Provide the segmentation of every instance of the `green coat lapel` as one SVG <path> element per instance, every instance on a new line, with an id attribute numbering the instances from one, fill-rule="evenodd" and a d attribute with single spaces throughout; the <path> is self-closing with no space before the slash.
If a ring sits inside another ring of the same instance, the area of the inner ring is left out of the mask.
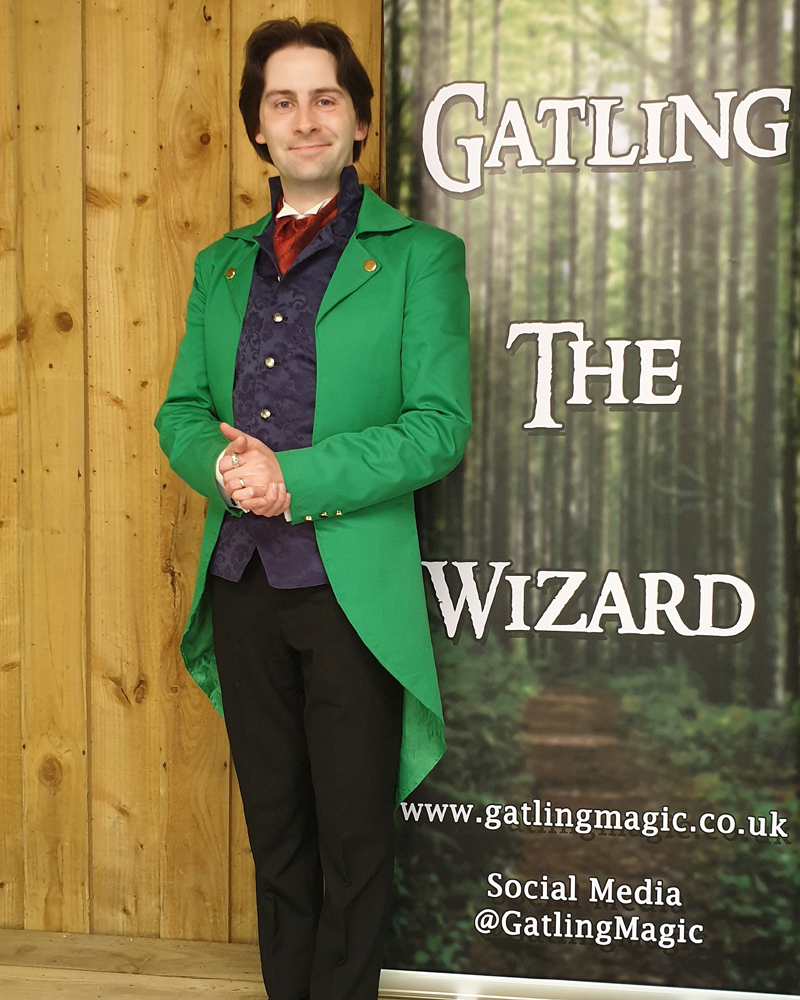
<path id="1" fill-rule="evenodd" d="M 227 232 L 224 237 L 233 240 L 233 246 L 226 260 L 226 270 L 232 268 L 236 273 L 226 281 L 239 321 L 239 332 L 243 323 L 252 280 L 253 271 L 259 247 L 255 237 L 262 233 L 272 219 L 270 214 L 252 224 Z"/>
<path id="2" fill-rule="evenodd" d="M 219 416 L 230 424 L 234 422 L 232 400 L 236 357 L 252 281 L 253 272 L 259 248 L 255 237 L 261 233 L 271 219 L 271 213 L 254 223 L 226 233 L 223 240 L 224 250 L 221 266 L 227 291 L 215 296 L 207 314 L 215 332 L 213 343 L 213 362 L 218 368 L 221 387 L 218 396 Z M 227 275 L 232 269 L 234 273 L 229 279 Z"/>
<path id="3" fill-rule="evenodd" d="M 364 187 L 363 199 L 354 234 L 341 257 L 321 304 L 317 319 L 317 324 L 338 304 L 379 273 L 383 265 L 376 247 L 367 248 L 363 240 L 368 234 L 393 232 L 411 226 L 409 220 L 383 201 L 368 188 Z M 368 260 L 374 260 L 378 267 L 368 271 L 365 266 Z"/>
<path id="4" fill-rule="evenodd" d="M 258 245 L 254 242 L 246 244 L 242 243 L 237 246 L 237 252 L 230 258 L 230 265 L 235 271 L 233 277 L 225 281 L 231 296 L 232 302 L 239 320 L 239 328 L 243 324 L 258 249 Z"/>

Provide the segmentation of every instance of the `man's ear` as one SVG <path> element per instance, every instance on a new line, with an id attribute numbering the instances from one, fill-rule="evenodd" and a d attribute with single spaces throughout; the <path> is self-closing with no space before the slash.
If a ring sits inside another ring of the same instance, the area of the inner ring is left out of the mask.
<path id="1" fill-rule="evenodd" d="M 362 123 L 358 123 L 354 136 L 354 141 L 363 141 L 367 137 L 369 129 L 368 125 Z"/>
<path id="2" fill-rule="evenodd" d="M 255 135 L 255 141 L 261 144 L 266 145 L 267 141 L 260 131 Z"/>

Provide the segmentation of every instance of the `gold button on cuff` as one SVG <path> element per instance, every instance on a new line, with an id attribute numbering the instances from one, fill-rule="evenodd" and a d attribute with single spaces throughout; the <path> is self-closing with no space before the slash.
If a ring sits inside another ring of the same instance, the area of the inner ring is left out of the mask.
<path id="1" fill-rule="evenodd" d="M 368 259 L 364 264 L 364 270 L 368 272 L 372 272 L 376 270 L 378 266 L 376 261 L 373 259 Z"/>
<path id="2" fill-rule="evenodd" d="M 225 273 L 226 279 L 230 279 L 234 277 L 236 272 L 234 268 L 228 268 Z"/>
<path id="3" fill-rule="evenodd" d="M 336 510 L 335 514 L 337 515 L 335 516 L 340 516 L 342 515 L 342 511 L 340 510 Z"/>
<path id="4" fill-rule="evenodd" d="M 322 512 L 321 512 L 319 516 L 322 517 L 328 517 L 328 513 L 324 511 Z"/>
<path id="5" fill-rule="evenodd" d="M 260 415 L 262 419 L 266 419 L 270 418 L 271 414 L 271 410 L 264 408 L 260 413 Z"/>
<path id="6" fill-rule="evenodd" d="M 306 515 L 304 518 L 305 521 L 312 521 L 313 519 L 314 518 L 310 515 Z"/>
<path id="7" fill-rule="evenodd" d="M 273 368 L 275 365 L 275 359 L 271 357 L 267 357 L 264 362 L 265 366 L 269 369 Z"/>
<path id="8" fill-rule="evenodd" d="M 284 318 L 283 314 L 282 314 L 278 312 L 274 313 L 272 318 L 274 322 L 278 323 L 283 322 Z"/>

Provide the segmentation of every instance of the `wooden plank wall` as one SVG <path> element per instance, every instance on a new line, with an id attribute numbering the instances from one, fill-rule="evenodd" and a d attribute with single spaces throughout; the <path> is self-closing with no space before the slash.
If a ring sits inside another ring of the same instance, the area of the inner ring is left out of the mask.
<path id="1" fill-rule="evenodd" d="M 179 662 L 178 643 L 191 596 L 204 504 L 170 473 L 151 424 L 166 387 L 182 328 L 195 253 L 229 228 L 251 222 L 268 210 L 267 169 L 246 140 L 237 105 L 244 42 L 252 27 L 269 17 L 333 18 L 351 35 L 378 92 L 381 79 L 382 16 L 380 0 L 266 0 L 0 0 L 0 594 L 0 927 L 251 943 L 256 938 L 252 864 L 223 724 Z M 359 168 L 363 180 L 378 188 L 381 138 L 376 123 Z M 380 122 L 380 96 L 372 113 Z"/>
<path id="2" fill-rule="evenodd" d="M 19 255 L 17 249 L 17 182 L 16 159 L 18 119 L 14 21 L 14 12 L 8 5 L 0 5 L 0 184 L 0 625 L 0 805 L 0 925 L 17 926 L 23 915 L 22 804 L 21 652 L 21 605 L 18 490 L 20 436 L 17 373 L 17 324 L 19 313 L 17 273 Z"/>

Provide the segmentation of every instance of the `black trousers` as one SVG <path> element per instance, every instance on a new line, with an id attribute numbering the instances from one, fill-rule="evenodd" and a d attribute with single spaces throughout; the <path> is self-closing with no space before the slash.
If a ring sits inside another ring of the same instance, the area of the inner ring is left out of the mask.
<path id="1" fill-rule="evenodd" d="M 402 723 L 402 688 L 364 645 L 339 606 L 329 585 L 288 590 L 271 588 L 256 553 L 238 584 L 210 576 L 215 655 L 219 669 L 224 715 L 255 865 L 259 944 L 265 985 L 271 1000 L 376 1000 L 393 880 L 393 816 Z"/>

